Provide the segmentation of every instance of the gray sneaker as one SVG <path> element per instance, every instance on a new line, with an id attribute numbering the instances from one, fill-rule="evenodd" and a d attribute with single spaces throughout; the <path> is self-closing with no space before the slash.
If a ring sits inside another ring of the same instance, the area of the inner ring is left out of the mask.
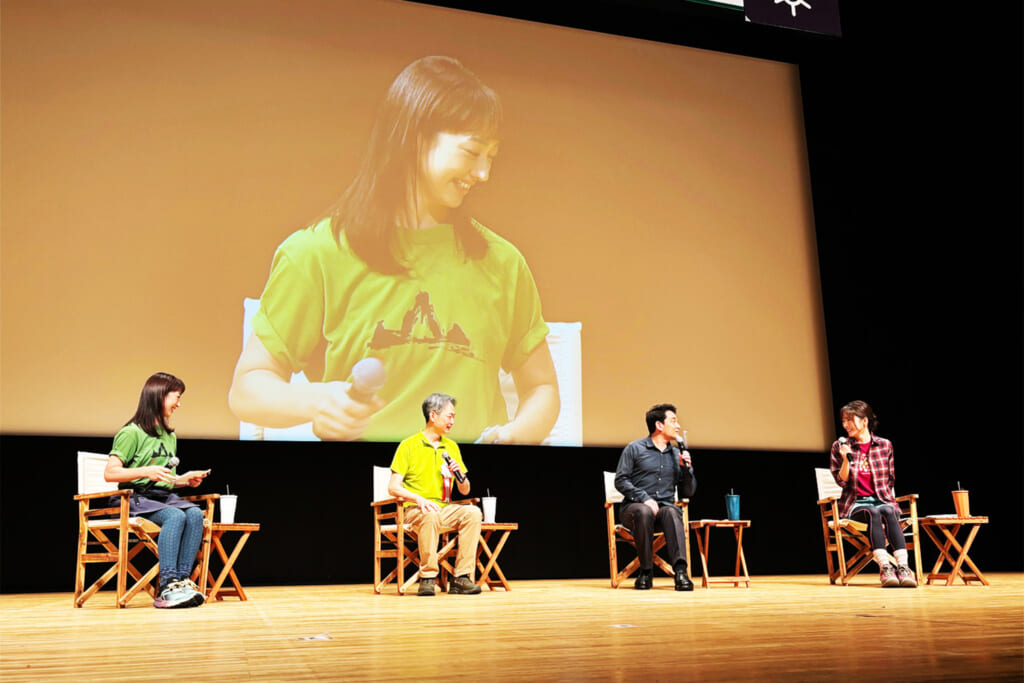
<path id="1" fill-rule="evenodd" d="M 887 564 L 881 568 L 880 575 L 880 582 L 883 587 L 894 587 L 900 585 L 900 580 L 897 576 L 895 568 L 891 564 Z"/>
<path id="2" fill-rule="evenodd" d="M 179 580 L 169 582 L 161 591 L 159 595 L 153 604 L 157 608 L 185 608 L 197 606 L 203 604 L 205 598 L 197 591 L 192 589 L 187 582 Z"/>
<path id="3" fill-rule="evenodd" d="M 419 583 L 417 594 L 419 596 L 434 596 L 435 594 L 436 578 L 432 577 L 428 578 L 422 578 Z"/>
<path id="4" fill-rule="evenodd" d="M 474 582 L 467 576 L 458 576 L 453 579 L 449 585 L 448 590 L 448 594 L 460 594 L 471 595 L 481 593 L 481 587 Z"/>
<path id="5" fill-rule="evenodd" d="M 897 568 L 897 573 L 899 581 L 899 585 L 902 587 L 917 587 L 917 582 L 914 573 L 909 567 L 904 565 Z"/>

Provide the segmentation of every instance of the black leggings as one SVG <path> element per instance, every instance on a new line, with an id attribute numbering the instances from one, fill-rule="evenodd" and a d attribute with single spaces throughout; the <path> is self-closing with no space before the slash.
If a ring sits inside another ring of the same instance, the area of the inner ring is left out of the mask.
<path id="1" fill-rule="evenodd" d="M 867 523 L 873 549 L 877 550 L 886 548 L 885 539 L 887 535 L 889 542 L 894 550 L 906 549 L 906 545 L 902 529 L 899 523 L 897 514 L 892 505 L 886 504 L 879 505 L 863 505 L 856 508 L 850 515 L 850 519 Z"/>

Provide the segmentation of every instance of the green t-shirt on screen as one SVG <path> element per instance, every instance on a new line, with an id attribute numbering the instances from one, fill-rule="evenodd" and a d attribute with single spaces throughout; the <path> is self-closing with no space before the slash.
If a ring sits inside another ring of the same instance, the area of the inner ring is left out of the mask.
<path id="1" fill-rule="evenodd" d="M 474 441 L 486 427 L 507 422 L 507 409 L 499 387 L 498 369 L 516 370 L 548 334 L 535 281 L 521 253 L 505 239 L 477 224 L 489 247 L 479 260 L 463 257 L 451 225 L 438 225 L 428 229 L 399 231 L 396 249 L 412 270 L 406 275 L 383 274 L 371 269 L 349 249 L 344 231 L 336 242 L 327 218 L 293 234 L 276 250 L 272 270 L 251 327 L 271 355 L 294 373 L 307 370 L 315 354 L 324 353 L 323 376 L 308 378 L 312 381 L 351 381 L 352 366 L 368 356 L 382 360 L 387 381 L 377 395 L 388 404 L 370 420 L 363 439 L 395 442 L 422 427 L 421 401 L 432 392 L 443 392 L 458 398 L 458 418 L 450 436 L 459 441 Z"/>

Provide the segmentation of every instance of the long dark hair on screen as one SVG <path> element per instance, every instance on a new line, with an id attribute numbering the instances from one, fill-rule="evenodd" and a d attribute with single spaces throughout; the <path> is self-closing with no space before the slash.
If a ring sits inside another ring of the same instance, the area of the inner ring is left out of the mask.
<path id="1" fill-rule="evenodd" d="M 878 420 L 872 408 L 865 402 L 860 400 L 856 400 L 848 403 L 843 406 L 840 411 L 840 418 L 844 417 L 848 415 L 852 415 L 863 419 L 867 419 L 869 432 L 874 435 L 878 422 Z"/>
<path id="2" fill-rule="evenodd" d="M 184 393 L 185 385 L 182 380 L 168 373 L 159 372 L 150 376 L 146 381 L 141 392 L 136 412 L 126 425 L 135 424 L 152 437 L 158 437 L 158 427 L 169 434 L 174 431 L 167 423 L 164 413 L 164 401 L 167 395 L 175 391 Z"/>
<path id="3" fill-rule="evenodd" d="M 427 146 L 439 132 L 471 133 L 495 139 L 503 116 L 498 95 L 453 57 L 429 56 L 413 61 L 395 78 L 379 108 L 366 151 L 356 176 L 332 212 L 332 229 L 337 239 L 343 229 L 351 249 L 374 270 L 386 273 L 400 273 L 408 270 L 408 264 L 401 263 L 394 253 L 394 241 L 400 215 L 408 210 L 415 198 L 421 160 Z M 466 257 L 478 258 L 486 252 L 487 242 L 471 221 L 456 209 L 452 220 L 459 246 Z"/>

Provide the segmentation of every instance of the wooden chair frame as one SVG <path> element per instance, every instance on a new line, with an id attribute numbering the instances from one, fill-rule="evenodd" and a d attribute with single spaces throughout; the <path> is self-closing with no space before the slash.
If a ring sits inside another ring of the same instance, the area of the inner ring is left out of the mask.
<path id="1" fill-rule="evenodd" d="M 823 534 L 830 583 L 846 585 L 874 559 L 867 524 L 840 517 L 838 502 L 842 489 L 835 483 L 829 468 L 815 468 L 818 487 L 818 503 Z M 899 522 L 905 537 L 908 553 L 912 552 L 917 581 L 920 585 L 923 576 L 920 552 L 920 536 L 917 509 L 918 494 L 908 494 L 894 498 L 900 509 Z M 847 553 L 847 545 L 853 552 Z M 890 555 L 891 562 L 896 562 Z"/>
<path id="2" fill-rule="evenodd" d="M 640 559 L 636 557 L 619 570 L 619 563 L 617 545 L 625 542 L 635 550 L 635 540 L 631 530 L 624 526 L 615 522 L 614 515 L 614 506 L 625 499 L 614 487 L 615 472 L 604 472 L 605 492 L 605 506 L 611 587 L 616 588 L 640 569 Z M 652 557 L 654 565 L 670 576 L 674 576 L 674 568 L 658 553 L 666 544 L 663 532 L 656 532 L 652 543 Z M 675 504 L 681 510 L 685 534 L 685 555 L 688 571 L 693 571 L 690 567 L 690 526 L 688 508 L 688 499 L 676 500 Z"/>
<path id="3" fill-rule="evenodd" d="M 144 591 L 155 598 L 157 588 L 154 583 L 159 571 L 157 537 L 161 527 L 144 518 L 129 516 L 130 490 L 99 490 L 112 484 L 102 481 L 102 472 L 109 455 L 78 452 L 79 493 L 73 497 L 78 504 L 79 531 L 77 544 L 74 607 L 80 607 L 116 575 L 115 604 L 121 609 L 140 592 Z M 207 494 L 184 498 L 204 507 L 203 537 L 193 576 L 204 595 L 207 579 L 206 571 L 215 503 L 220 494 Z M 106 571 L 94 582 L 86 587 L 86 564 L 110 564 Z M 143 552 L 148 550 L 157 561 L 143 573 L 136 566 L 136 561 Z M 119 498 L 117 506 L 92 507 L 95 500 L 104 505 L 112 497 Z M 128 586 L 129 577 L 134 581 Z"/>
<path id="4" fill-rule="evenodd" d="M 395 582 L 399 595 L 404 595 L 412 585 L 419 580 L 419 562 L 418 539 L 416 533 L 405 520 L 403 502 L 393 497 L 386 497 L 386 484 L 391 472 L 389 468 L 373 467 L 374 499 L 371 503 L 374 517 L 374 593 L 379 594 L 388 584 Z M 455 573 L 449 558 L 456 549 L 457 535 L 449 532 L 440 534 L 438 551 L 439 565 L 438 584 L 442 591 L 446 589 L 447 575 Z M 479 504 L 479 498 L 454 501 L 451 504 Z M 384 575 L 383 562 L 393 560 L 396 566 Z M 409 573 L 405 570 L 411 563 L 414 567 Z"/>

